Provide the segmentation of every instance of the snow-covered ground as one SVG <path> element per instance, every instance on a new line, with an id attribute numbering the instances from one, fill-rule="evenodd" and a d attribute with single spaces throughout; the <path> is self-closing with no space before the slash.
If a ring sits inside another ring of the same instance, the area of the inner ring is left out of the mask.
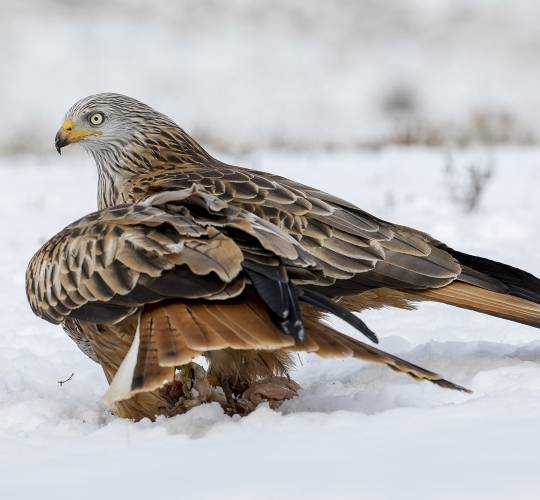
<path id="1" fill-rule="evenodd" d="M 0 499 L 215 498 L 276 499 L 280 498 L 341 499 L 537 499 L 539 486 L 540 406 L 540 343 L 539 330 L 440 305 L 427 304 L 412 312 L 390 310 L 366 313 L 363 318 L 380 335 L 382 347 L 439 372 L 474 391 L 472 395 L 452 392 L 396 374 L 385 368 L 348 360 L 322 360 L 304 355 L 294 375 L 303 388 L 298 397 L 275 412 L 263 406 L 244 419 L 226 417 L 217 405 L 206 405 L 166 421 L 132 423 L 112 417 L 99 402 L 106 386 L 99 367 L 82 355 L 60 329 L 33 317 L 24 296 L 24 270 L 34 250 L 57 230 L 95 207 L 95 171 L 80 150 L 69 149 L 63 157 L 5 157 L 0 160 L 2 239 L 0 297 Z M 463 251 L 485 255 L 540 274 L 538 247 L 540 243 L 540 150 L 507 147 L 449 153 L 441 150 L 388 148 L 378 151 L 340 151 L 324 153 L 281 153 L 261 151 L 229 160 L 291 177 L 340 195 L 385 218 L 423 229 Z M 457 200 L 466 192 L 469 166 L 493 171 L 476 211 L 469 214 Z"/>

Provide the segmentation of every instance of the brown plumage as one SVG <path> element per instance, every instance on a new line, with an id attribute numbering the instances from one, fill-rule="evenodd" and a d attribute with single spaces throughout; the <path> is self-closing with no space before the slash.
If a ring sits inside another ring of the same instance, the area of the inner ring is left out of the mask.
<path id="1" fill-rule="evenodd" d="M 203 354 L 209 362 L 207 378 L 211 386 L 222 386 L 229 406 L 242 401 L 251 386 L 276 377 L 287 377 L 292 364 L 289 352 L 306 351 L 325 357 L 349 357 L 383 363 L 393 369 L 447 387 L 464 390 L 440 376 L 338 332 L 320 321 L 324 310 L 343 318 L 372 340 L 375 336 L 351 311 L 390 306 L 411 309 L 417 301 L 434 300 L 540 327 L 540 280 L 525 272 L 499 263 L 457 252 L 422 232 L 383 221 L 334 196 L 278 176 L 227 165 L 214 159 L 169 119 L 133 99 L 107 93 L 82 100 L 69 111 L 66 123 L 57 136 L 57 148 L 79 140 L 95 157 L 99 174 L 98 204 L 100 209 L 65 228 L 37 251 L 27 271 L 27 293 L 34 312 L 50 322 L 61 323 L 82 350 L 101 364 L 111 385 L 108 397 L 119 415 L 135 418 L 166 414 L 178 409 L 172 387 L 181 379 L 182 393 L 190 382 L 178 376 L 193 358 Z M 95 129 L 88 117 L 102 114 L 102 125 Z M 206 400 L 214 396 L 203 387 Z"/>

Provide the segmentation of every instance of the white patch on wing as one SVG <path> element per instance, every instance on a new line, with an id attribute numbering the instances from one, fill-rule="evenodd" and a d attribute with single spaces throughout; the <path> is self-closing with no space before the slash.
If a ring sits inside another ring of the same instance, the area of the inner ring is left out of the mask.
<path id="1" fill-rule="evenodd" d="M 136 331 L 132 344 L 126 355 L 112 381 L 109 388 L 104 395 L 102 399 L 105 404 L 110 407 L 116 402 L 122 400 L 128 399 L 133 395 L 131 388 L 134 372 L 137 361 L 137 357 L 139 349 L 140 339 L 140 316 L 139 318 Z"/>

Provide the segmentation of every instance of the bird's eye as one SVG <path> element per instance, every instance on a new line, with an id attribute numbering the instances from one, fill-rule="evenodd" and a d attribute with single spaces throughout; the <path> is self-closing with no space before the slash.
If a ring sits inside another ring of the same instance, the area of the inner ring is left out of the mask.
<path id="1" fill-rule="evenodd" d="M 97 126 L 102 124 L 104 120 L 104 114 L 100 112 L 96 112 L 98 113 L 94 113 L 89 116 L 89 121 L 93 126 Z"/>

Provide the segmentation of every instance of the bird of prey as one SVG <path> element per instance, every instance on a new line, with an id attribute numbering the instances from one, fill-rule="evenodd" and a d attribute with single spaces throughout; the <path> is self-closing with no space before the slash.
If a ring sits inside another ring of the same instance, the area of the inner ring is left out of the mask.
<path id="1" fill-rule="evenodd" d="M 421 231 L 384 221 L 337 197 L 286 178 L 223 163 L 212 156 L 171 119 L 135 99 L 117 94 L 107 93 L 85 97 L 70 108 L 54 142 L 59 153 L 68 144 L 79 143 L 92 155 L 98 170 L 98 210 L 69 225 L 45 243 L 32 258 L 26 274 L 27 297 L 35 314 L 48 321 L 60 325 L 87 355 L 100 364 L 111 386 L 105 397 L 119 416 L 135 419 L 180 413 L 204 401 L 219 401 L 228 412 L 248 413 L 263 399 L 274 406 L 295 395 L 298 387 L 289 377 L 293 352 L 310 352 L 325 357 L 349 357 L 386 364 L 390 368 L 450 389 L 467 390 L 437 374 L 373 347 L 378 338 L 355 313 L 365 309 L 392 306 L 411 310 L 418 301 L 436 301 L 540 327 L 540 280 L 528 272 L 500 263 L 459 252 Z M 365 342 L 340 333 L 323 320 L 327 312 L 345 320 L 367 338 Z M 192 360 L 204 355 L 206 368 Z"/>

